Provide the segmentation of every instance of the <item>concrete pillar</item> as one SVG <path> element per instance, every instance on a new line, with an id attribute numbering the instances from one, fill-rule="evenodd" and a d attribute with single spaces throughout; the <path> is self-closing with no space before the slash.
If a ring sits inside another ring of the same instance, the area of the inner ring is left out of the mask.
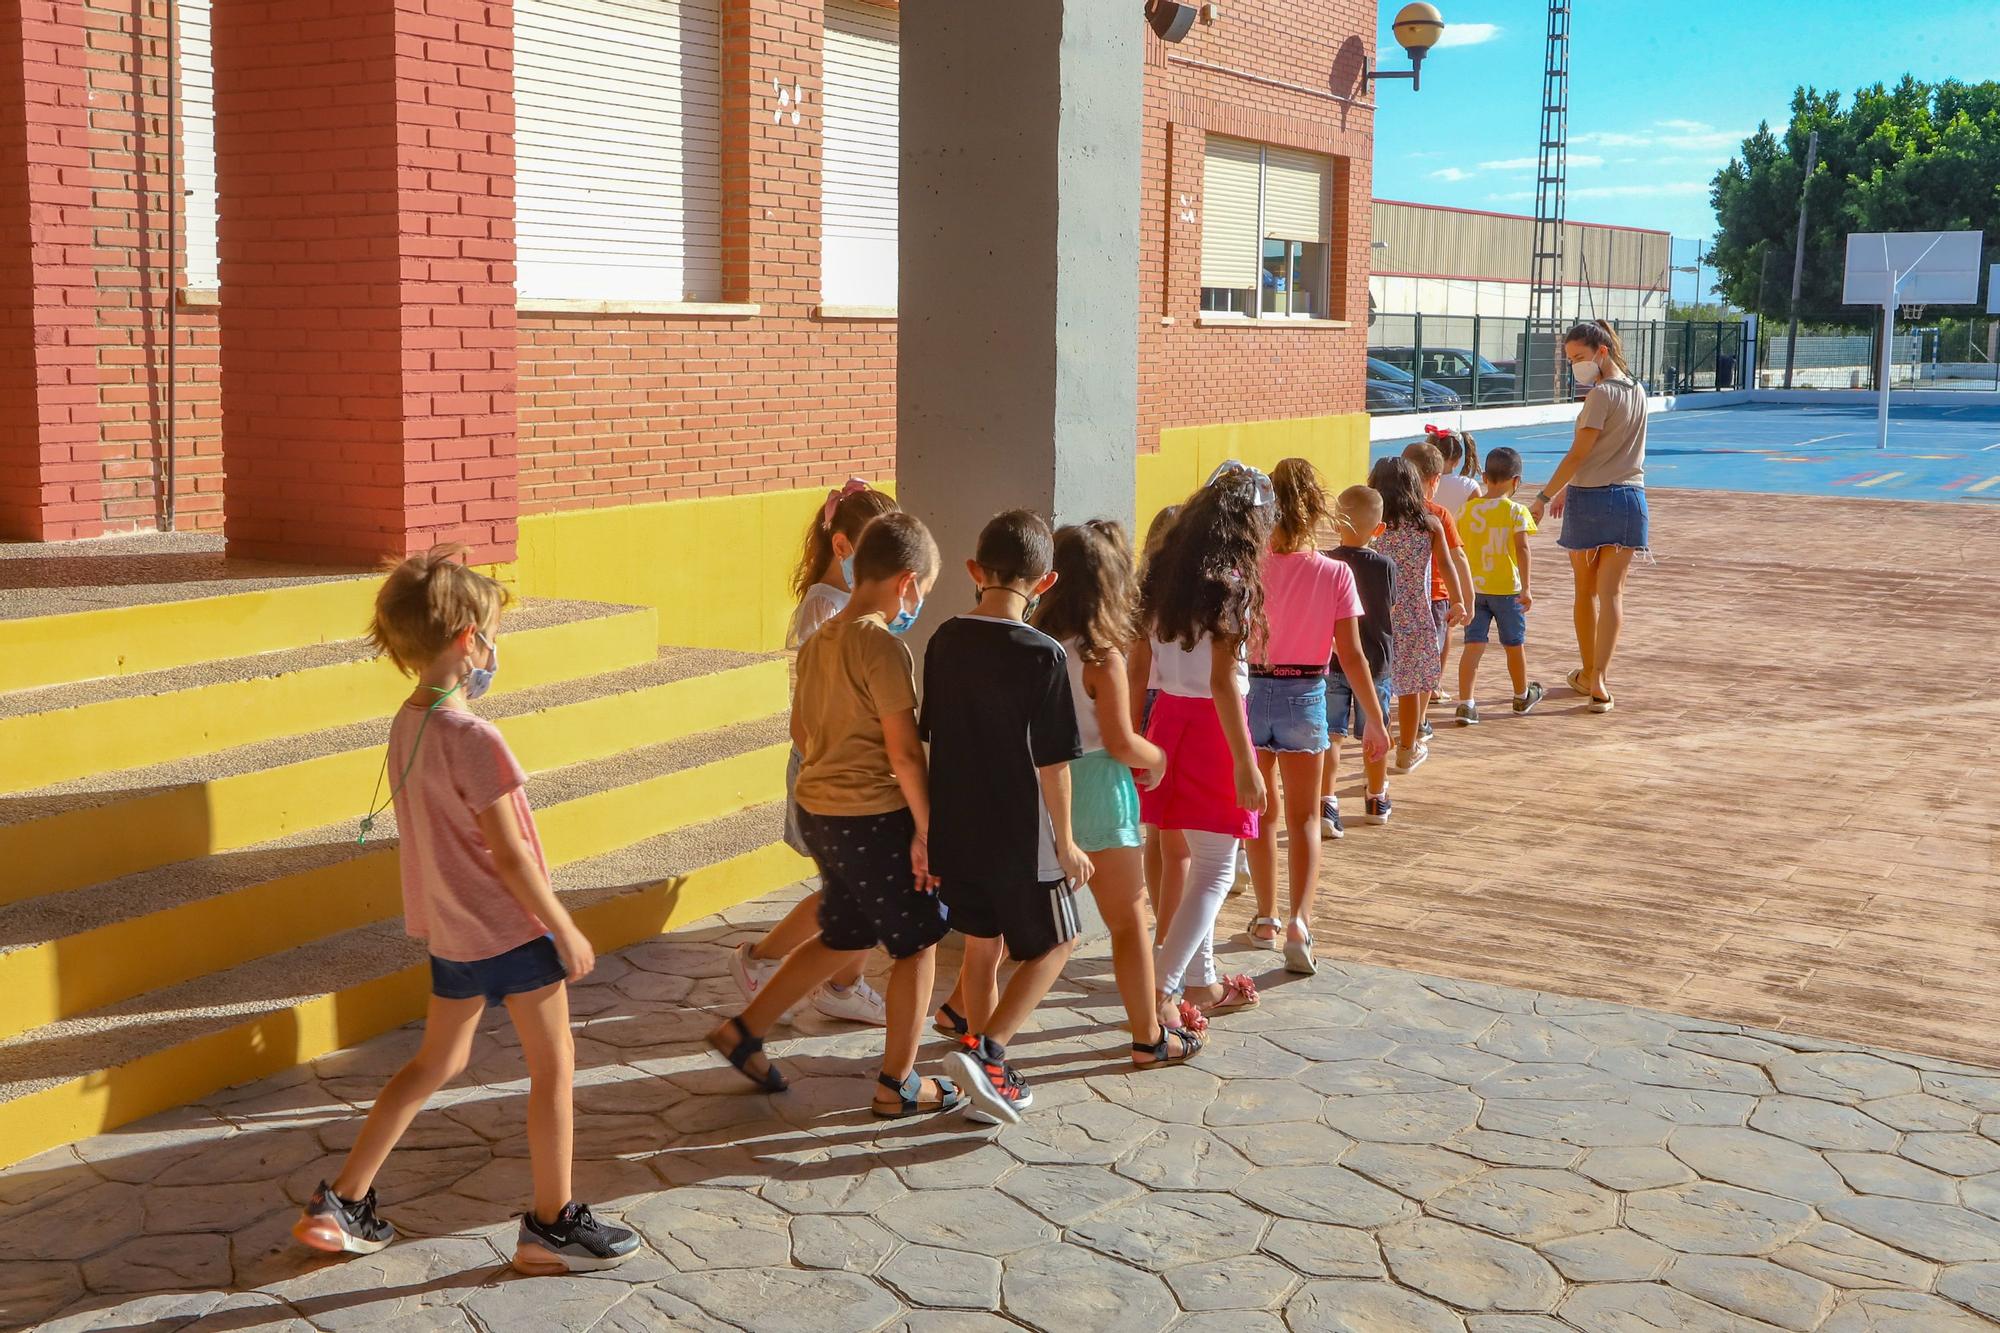
<path id="1" fill-rule="evenodd" d="M 511 0 L 264 0 L 213 7 L 219 209 L 221 392 L 225 449 L 225 531 L 232 554 L 324 562 L 367 562 L 449 540 L 468 541 L 480 561 L 513 558 L 516 524 L 513 76 Z"/>
<path id="2" fill-rule="evenodd" d="M 1132 523 L 1135 483 L 1142 68 L 1145 28 L 1140 4 L 1103 0 L 1039 0 L 1012 6 L 947 3 L 904 5 L 901 11 L 901 172 L 898 370 L 898 480 L 901 503 L 932 527 L 944 556 L 946 604 L 956 607 L 969 592 L 959 569 L 985 520 L 1004 508 L 1031 507 L 1062 523 L 1103 515 Z M 943 617 L 926 614 L 925 630 Z"/>
<path id="3" fill-rule="evenodd" d="M 101 451 L 96 319 L 95 226 L 87 77 L 90 55 L 81 5 L 54 0 L 24 0 L 0 7 L 0 238 L 0 425 L 0 539 L 53 540 L 93 536 L 103 531 Z"/>

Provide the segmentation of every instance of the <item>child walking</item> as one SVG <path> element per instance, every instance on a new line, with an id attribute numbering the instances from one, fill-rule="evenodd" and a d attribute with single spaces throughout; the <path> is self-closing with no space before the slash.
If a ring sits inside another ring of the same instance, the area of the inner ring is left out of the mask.
<path id="1" fill-rule="evenodd" d="M 1528 680 L 1525 659 L 1526 615 L 1532 609 L 1530 552 L 1527 536 L 1539 530 L 1529 510 L 1513 498 L 1522 477 L 1522 460 L 1517 451 L 1502 446 L 1488 453 L 1484 473 L 1484 496 L 1464 508 L 1464 528 L 1473 565 L 1476 596 L 1474 614 L 1465 631 L 1465 646 L 1459 670 L 1459 699 L 1455 718 L 1460 726 L 1476 725 L 1480 720 L 1474 691 L 1478 667 L 1493 624 L 1497 622 L 1513 690 L 1513 711 L 1520 716 L 1531 712 L 1545 696 L 1542 684 Z"/>
<path id="2" fill-rule="evenodd" d="M 883 1119 L 952 1110 L 964 1105 L 964 1094 L 947 1078 L 921 1078 L 914 1071 L 923 1013 L 934 983 L 934 946 L 947 930 L 925 851 L 930 814 L 925 754 L 918 736 L 913 659 L 900 637 L 915 621 L 939 568 L 937 548 L 925 526 L 907 514 L 891 513 L 868 524 L 855 553 L 851 599 L 800 649 L 791 730 L 802 759 L 796 790 L 800 829 L 821 871 L 817 934 L 791 951 L 745 1009 L 709 1033 L 709 1044 L 763 1091 L 780 1093 L 788 1084 L 763 1053 L 765 1035 L 793 1003 L 879 945 L 891 955 L 884 1054 L 871 1110 Z"/>
<path id="3" fill-rule="evenodd" d="M 574 1055 L 565 982 L 581 979 L 595 967 L 593 949 L 551 890 L 521 768 L 497 729 L 466 707 L 488 689 L 500 664 L 495 637 L 507 596 L 500 584 L 462 564 L 463 545 L 442 545 L 398 564 L 379 591 L 369 634 L 375 647 L 418 683 L 392 722 L 384 774 L 396 774 L 390 796 L 399 829 L 402 891 L 408 934 L 427 941 L 432 991 L 419 1052 L 383 1087 L 337 1176 L 321 1183 L 292 1230 L 300 1243 L 327 1252 L 374 1253 L 395 1239 L 396 1230 L 376 1213 L 375 1176 L 426 1100 L 464 1069 L 481 1017 L 489 1006 L 506 1004 L 529 1070 L 527 1130 L 534 1198 L 519 1227 L 513 1267 L 533 1275 L 602 1270 L 624 1261 L 639 1245 L 634 1232 L 599 1219 L 571 1196 Z"/>
<path id="4" fill-rule="evenodd" d="M 1481 492 L 1479 455 L 1473 435 L 1468 431 L 1456 431 L 1426 427 L 1426 438 L 1440 453 L 1444 470 L 1438 481 L 1432 498 L 1456 518 L 1464 505 Z"/>
<path id="5" fill-rule="evenodd" d="M 1161 1026 L 1155 995 L 1153 948 L 1143 878 L 1137 769 L 1149 789 L 1164 777 L 1166 755 L 1135 729 L 1128 700 L 1126 649 L 1137 633 L 1136 580 L 1123 528 L 1111 519 L 1064 527 L 1055 534 L 1053 564 L 1056 579 L 1035 613 L 1035 626 L 1061 643 L 1066 654 L 1071 695 L 1084 754 L 1071 764 L 1072 837 L 1094 865 L 1090 888 L 1109 935 L 1114 973 L 1130 1026 L 1132 1063 L 1141 1068 L 1185 1061 L 1202 1047 L 1193 1032 Z"/>
<path id="6" fill-rule="evenodd" d="M 832 490 L 808 523 L 801 557 L 793 578 L 793 589 L 799 600 L 788 629 L 786 649 L 796 654 L 821 625 L 845 608 L 851 595 L 855 551 L 863 531 L 874 518 L 897 509 L 894 499 L 854 477 L 841 488 Z M 801 899 L 762 939 L 739 945 L 730 957 L 731 972 L 746 1002 L 752 999 L 789 952 L 818 932 L 818 892 Z M 886 1024 L 885 1000 L 861 976 L 867 954 L 862 954 L 813 991 L 809 1001 L 821 1015 L 878 1026 Z M 795 746 L 789 756 L 786 779 L 785 842 L 802 855 L 812 855 L 798 824 L 794 794 L 802 756 Z"/>
<path id="7" fill-rule="evenodd" d="M 1139 669 L 1150 671 L 1159 688 L 1147 734 L 1168 758 L 1161 784 L 1141 794 L 1141 817 L 1170 837 L 1163 880 L 1185 885 L 1169 918 L 1163 915 L 1156 967 L 1156 995 L 1163 1024 L 1199 1029 L 1207 1014 L 1255 1007 L 1259 996 L 1249 976 L 1217 977 L 1212 953 L 1215 919 L 1232 882 L 1238 841 L 1255 837 L 1267 794 L 1248 727 L 1246 644 L 1264 629 L 1261 566 L 1273 523 L 1273 487 L 1268 477 L 1233 461 L 1225 462 L 1185 506 L 1141 582 L 1142 636 L 1134 645 Z"/>
<path id="8" fill-rule="evenodd" d="M 1015 509 L 987 522 L 965 567 L 979 595 L 974 610 L 940 625 L 926 651 L 921 732 L 931 746 L 931 871 L 937 876 L 951 926 L 967 937 L 959 984 L 968 1028 L 948 1060 L 974 1100 L 971 1118 L 1012 1124 L 1032 1103 L 1032 1092 L 1006 1057 L 1007 1046 L 1059 976 L 1079 931 L 1073 895 L 1093 877 L 1093 864 L 1073 836 L 1070 763 L 1083 755 L 1064 650 L 1054 639 L 1025 623 L 1025 612 L 1054 584 L 1052 534 L 1039 515 Z M 1002 992 L 998 984 L 1002 948 L 1017 965 Z"/>
<path id="9" fill-rule="evenodd" d="M 1336 502 L 1335 523 L 1339 544 L 1328 554 L 1351 570 L 1362 607 L 1359 633 L 1378 708 L 1385 717 L 1390 709 L 1391 612 L 1396 588 L 1396 567 L 1386 556 L 1367 547 L 1382 531 L 1382 497 L 1369 486 L 1355 485 L 1343 491 Z M 1362 739 L 1365 716 L 1360 683 L 1349 678 L 1338 662 L 1330 663 L 1328 702 L 1330 742 L 1322 785 L 1321 828 L 1323 837 L 1340 838 L 1344 832 L 1334 791 L 1343 734 Z M 1365 801 L 1363 821 L 1374 826 L 1388 823 L 1392 808 L 1387 789 L 1387 739 L 1382 753 L 1369 753 L 1364 746 Z"/>
<path id="10" fill-rule="evenodd" d="M 1310 976 L 1316 969 L 1310 925 L 1317 892 L 1321 849 L 1317 826 L 1324 759 L 1329 746 L 1327 677 L 1331 660 L 1355 683 L 1354 697 L 1365 718 L 1364 752 L 1379 757 L 1388 753 L 1387 731 L 1358 629 L 1363 608 L 1349 567 L 1314 550 L 1315 537 L 1330 515 L 1324 489 L 1310 460 L 1294 458 L 1281 461 L 1271 473 L 1275 515 L 1270 552 L 1262 566 L 1267 632 L 1252 637 L 1248 708 L 1250 732 L 1267 797 L 1249 851 L 1258 911 L 1248 930 L 1252 944 L 1284 951 L 1287 971 Z M 1282 820 L 1287 831 L 1290 913 L 1285 923 L 1275 917 L 1279 777 L 1283 787 Z"/>
<path id="11" fill-rule="evenodd" d="M 1452 616 L 1447 618 L 1445 602 L 1435 598 L 1439 566 L 1456 571 L 1449 558 L 1446 527 L 1425 502 L 1416 468 L 1404 457 L 1379 459 L 1371 471 L 1368 484 L 1382 497 L 1384 529 L 1376 546 L 1395 566 L 1395 598 L 1391 607 L 1391 687 L 1397 703 L 1398 743 L 1390 771 L 1407 774 L 1428 759 L 1428 748 L 1420 731 L 1423 708 L 1441 678 L 1440 641 L 1449 624 L 1456 620 L 1456 600 Z"/>
<path id="12" fill-rule="evenodd" d="M 1463 625 L 1469 619 L 1472 599 L 1470 569 L 1457 526 L 1457 509 L 1438 504 L 1437 491 L 1445 474 L 1444 456 L 1434 443 L 1427 440 L 1408 444 L 1402 454 L 1416 468 L 1426 508 L 1443 526 L 1446 542 L 1446 559 L 1433 561 L 1433 601 L 1440 616 L 1439 678 L 1449 657 L 1450 629 Z M 1420 721 L 1420 733 L 1426 744 L 1433 737 L 1429 720 Z M 1445 696 L 1434 688 L 1428 696 L 1427 703 L 1442 703 Z"/>

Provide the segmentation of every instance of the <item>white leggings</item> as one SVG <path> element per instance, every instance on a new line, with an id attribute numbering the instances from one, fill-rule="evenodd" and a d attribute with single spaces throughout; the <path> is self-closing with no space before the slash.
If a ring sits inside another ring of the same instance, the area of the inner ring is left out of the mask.
<path id="1" fill-rule="evenodd" d="M 1229 835 L 1195 830 L 1185 830 L 1191 856 L 1187 881 L 1173 919 L 1160 943 L 1156 960 L 1157 987 L 1168 994 L 1182 989 L 1191 964 L 1197 964 L 1196 984 L 1211 985 L 1217 983 L 1213 952 L 1214 924 L 1234 877 L 1239 839 Z"/>

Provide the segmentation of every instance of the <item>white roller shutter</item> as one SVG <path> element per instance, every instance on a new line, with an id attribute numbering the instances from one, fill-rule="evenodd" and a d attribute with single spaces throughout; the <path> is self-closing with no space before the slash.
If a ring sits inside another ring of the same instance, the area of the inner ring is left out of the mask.
<path id="1" fill-rule="evenodd" d="M 1260 145 L 1211 135 L 1205 141 L 1203 178 L 1201 284 L 1205 288 L 1248 288 L 1257 286 L 1260 262 L 1258 227 L 1259 205 Z"/>
<path id="2" fill-rule="evenodd" d="M 721 295 L 720 36 L 717 0 L 516 0 L 515 17 L 518 290 L 523 297 L 652 302 L 713 301 Z"/>
<path id="3" fill-rule="evenodd" d="M 1325 203 L 1327 179 L 1330 173 L 1328 159 L 1316 154 L 1278 147 L 1266 147 L 1264 222 L 1264 236 L 1284 240 L 1318 243 L 1330 239 Z"/>
<path id="4" fill-rule="evenodd" d="M 897 296 L 899 34 L 897 12 L 852 0 L 827 0 L 824 13 L 824 65 L 822 177 L 822 300 L 829 305 L 895 307 Z"/>
<path id="5" fill-rule="evenodd" d="M 190 288 L 216 288 L 219 281 L 217 238 L 217 191 L 214 132 L 214 100 L 211 37 L 211 0 L 178 0 L 177 24 L 180 104 L 178 110 L 182 157 L 183 241 L 185 252 L 185 284 Z"/>

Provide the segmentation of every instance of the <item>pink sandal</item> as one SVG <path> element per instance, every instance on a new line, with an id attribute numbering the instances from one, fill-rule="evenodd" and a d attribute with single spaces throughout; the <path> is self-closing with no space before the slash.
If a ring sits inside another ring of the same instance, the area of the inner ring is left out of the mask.
<path id="1" fill-rule="evenodd" d="M 1205 1032 L 1209 1025 L 1206 1017 L 1202 1011 L 1194 1002 L 1182 998 L 1177 1001 L 1177 1011 L 1180 1027 L 1185 1030 L 1197 1034 Z"/>
<path id="2" fill-rule="evenodd" d="M 1217 1014 L 1257 1007 L 1260 1001 L 1254 980 L 1246 974 L 1240 974 L 1223 978 L 1221 982 L 1224 992 L 1222 999 L 1208 1007 L 1207 1012 Z"/>

